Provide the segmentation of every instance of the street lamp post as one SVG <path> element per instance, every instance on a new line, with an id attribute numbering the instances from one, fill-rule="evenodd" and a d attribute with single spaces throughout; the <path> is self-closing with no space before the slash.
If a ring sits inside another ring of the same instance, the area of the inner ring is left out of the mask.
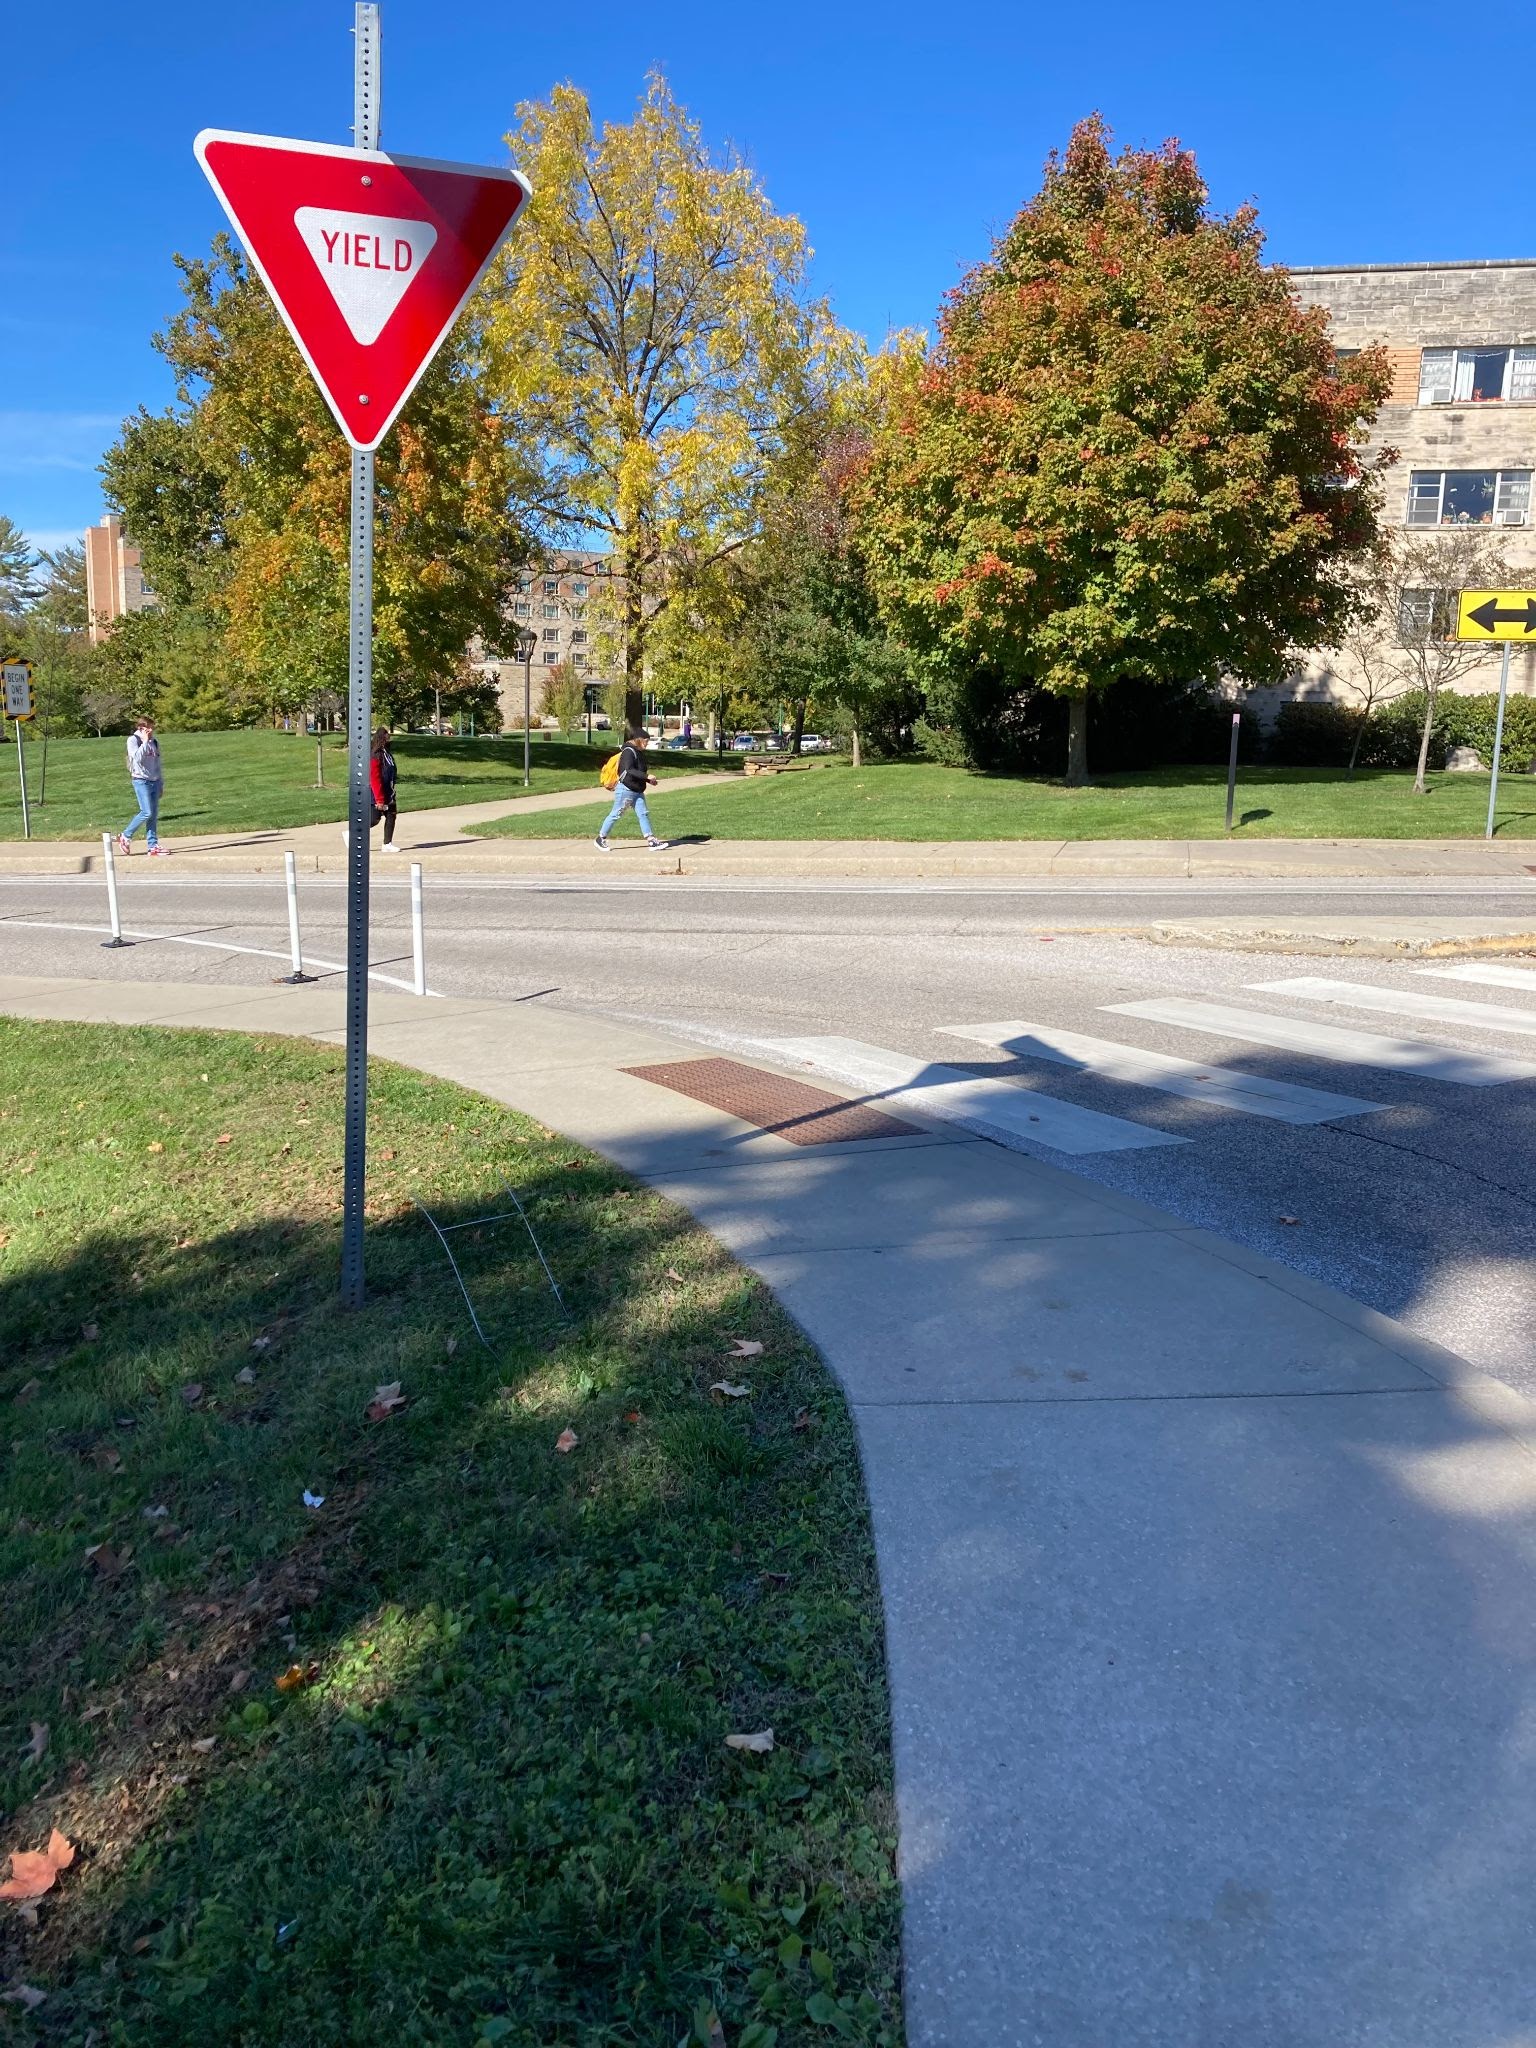
<path id="1" fill-rule="evenodd" d="M 530 631 L 520 636 L 518 650 L 524 665 L 524 728 L 523 783 L 525 788 L 530 786 L 531 672 L 531 659 L 536 643 L 536 636 Z"/>

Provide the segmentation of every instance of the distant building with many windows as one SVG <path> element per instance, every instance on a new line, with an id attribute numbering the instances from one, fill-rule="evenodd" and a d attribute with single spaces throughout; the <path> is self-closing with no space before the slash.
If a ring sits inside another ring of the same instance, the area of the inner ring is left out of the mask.
<path id="1" fill-rule="evenodd" d="M 120 518 L 110 513 L 84 534 L 89 640 L 94 644 L 105 638 L 118 617 L 155 607 L 158 598 L 144 582 L 140 550 L 124 537 Z"/>
<path id="2" fill-rule="evenodd" d="M 605 684 L 621 677 L 623 667 L 616 627 L 621 611 L 625 578 L 611 556 L 595 552 L 552 551 L 540 565 L 527 568 L 515 578 L 503 608 L 505 627 L 499 647 L 493 650 L 481 645 L 472 650 L 473 667 L 496 680 L 504 719 L 509 726 L 521 723 L 523 703 L 523 658 L 517 649 L 524 636 L 533 636 L 528 676 L 534 719 L 542 715 L 544 686 L 550 671 L 566 661 L 584 681 Z"/>
<path id="3" fill-rule="evenodd" d="M 1341 356 L 1378 343 L 1387 347 L 1392 386 L 1373 429 L 1371 447 L 1396 449 L 1398 460 L 1386 473 L 1385 524 L 1426 533 L 1473 525 L 1500 529 L 1500 542 L 1524 581 L 1536 588 L 1536 530 L 1532 523 L 1532 481 L 1536 466 L 1536 260 L 1518 260 L 1296 268 L 1290 272 L 1298 298 L 1327 312 L 1334 345 Z M 1285 697 L 1343 695 L 1336 656 L 1322 649 L 1280 690 L 1254 693 L 1261 712 Z M 1496 688 L 1500 654 L 1496 649 L 1455 686 L 1464 691 Z M 1517 651 L 1511 673 L 1511 688 L 1536 695 L 1536 651 Z M 1429 589 L 1417 594 L 1428 618 L 1450 618 L 1447 594 Z"/>

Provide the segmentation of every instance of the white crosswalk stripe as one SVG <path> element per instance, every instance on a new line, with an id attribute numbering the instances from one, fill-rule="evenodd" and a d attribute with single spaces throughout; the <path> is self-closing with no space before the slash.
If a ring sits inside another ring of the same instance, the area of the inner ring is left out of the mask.
<path id="1" fill-rule="evenodd" d="M 1169 998 L 1102 1006 L 1107 1013 L 1133 1016 L 1248 1043 L 1266 1045 L 1347 1064 L 1413 1073 L 1466 1086 L 1489 1086 L 1536 1077 L 1536 1064 L 1492 1053 L 1466 1051 L 1421 1040 L 1400 1038 L 1202 1000 Z"/>
<path id="2" fill-rule="evenodd" d="M 1018 1056 L 1052 1061 L 1103 1079 L 1147 1088 L 1294 1125 L 1317 1124 L 1336 1118 L 1381 1111 L 1392 1105 L 1329 1092 L 1123 1044 L 1045 1024 L 1016 1021 L 939 1028 L 942 1034 L 1008 1051 Z"/>
<path id="3" fill-rule="evenodd" d="M 1500 1004 L 1480 1003 L 1413 990 L 1397 990 L 1320 977 L 1298 977 L 1246 985 L 1259 993 L 1282 994 L 1298 999 L 1349 1008 L 1390 1013 L 1412 1019 L 1450 1023 L 1497 1031 L 1536 1036 L 1536 1014 Z"/>
<path id="4" fill-rule="evenodd" d="M 826 1076 L 868 1091 L 881 1106 L 896 1110 L 904 1105 L 1004 1142 L 1022 1138 L 1066 1154 L 1080 1155 L 1182 1144 L 1188 1141 L 1177 1135 L 1055 1099 L 1014 1082 L 980 1079 L 959 1069 L 935 1064 L 868 1043 L 834 1035 L 757 1041 L 785 1063 L 794 1061 Z"/>
<path id="5" fill-rule="evenodd" d="M 1506 987 L 1536 992 L 1536 969 L 1495 962 L 1469 962 L 1439 967 L 1420 967 L 1414 971 L 1420 975 L 1488 986 Z"/>

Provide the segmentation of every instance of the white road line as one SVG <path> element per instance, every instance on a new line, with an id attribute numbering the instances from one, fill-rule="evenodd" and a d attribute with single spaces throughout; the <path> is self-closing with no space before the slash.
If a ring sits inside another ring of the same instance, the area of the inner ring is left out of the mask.
<path id="1" fill-rule="evenodd" d="M 1109 1013 L 1130 1015 L 1246 1042 L 1267 1045 L 1347 1064 L 1418 1073 L 1427 1077 L 1469 1086 L 1488 1086 L 1536 1077 L 1536 1065 L 1496 1054 L 1465 1051 L 1425 1041 L 1392 1037 L 1222 1004 L 1186 999 L 1158 999 L 1102 1006 Z"/>
<path id="2" fill-rule="evenodd" d="M 756 1041 L 765 1051 L 870 1092 L 873 1106 L 899 1111 L 903 1104 L 1007 1144 L 1021 1138 L 1072 1155 L 1182 1144 L 1187 1140 L 1128 1120 L 1067 1104 L 1012 1082 L 982 1080 L 955 1068 L 935 1064 L 862 1041 L 830 1036 Z"/>
<path id="3" fill-rule="evenodd" d="M 1337 1118 L 1380 1111 L 1392 1106 L 1223 1068 L 1037 1023 L 1011 1021 L 960 1027 L 938 1027 L 942 1034 L 1002 1049 L 1021 1057 L 1049 1060 L 1114 1081 L 1140 1086 L 1295 1125 L 1319 1124 Z"/>
<path id="4" fill-rule="evenodd" d="M 1422 967 L 1415 970 L 1416 974 L 1490 986 L 1497 986 L 1536 991 L 1536 969 L 1496 963 L 1479 963 L 1439 967 Z"/>
<path id="5" fill-rule="evenodd" d="M 123 936 L 136 943 L 166 943 L 275 959 L 285 962 L 292 960 L 289 952 L 238 944 L 234 942 L 155 932 L 131 931 L 124 927 Z M 106 927 L 46 921 L 29 918 L 0 919 L 0 923 L 14 930 L 50 930 L 93 935 L 100 938 Z M 414 983 L 370 968 L 369 979 L 410 993 L 414 993 Z M 304 954 L 305 967 L 345 975 L 345 965 Z M 428 996 L 441 999 L 440 992 L 427 990 Z"/>
<path id="6" fill-rule="evenodd" d="M 1299 977 L 1246 985 L 1255 991 L 1284 994 L 1298 999 L 1358 1009 L 1389 1012 L 1412 1018 L 1536 1036 L 1536 1013 L 1498 1004 L 1473 1002 L 1411 990 L 1402 991 L 1320 977 Z"/>

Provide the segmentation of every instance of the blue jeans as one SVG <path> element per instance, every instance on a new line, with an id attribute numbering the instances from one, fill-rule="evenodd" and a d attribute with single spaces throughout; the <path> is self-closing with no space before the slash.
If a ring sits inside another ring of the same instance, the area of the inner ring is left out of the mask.
<path id="1" fill-rule="evenodd" d="M 139 805 L 139 811 L 125 828 L 122 837 L 130 840 L 141 823 L 147 826 L 147 844 L 152 848 L 158 845 L 158 813 L 162 787 L 161 783 L 133 778 L 133 786 Z"/>
<path id="2" fill-rule="evenodd" d="M 634 792 L 621 782 L 615 789 L 613 806 L 598 835 L 606 839 L 615 825 L 629 809 L 633 808 L 640 828 L 648 840 L 655 837 L 649 817 L 644 792 Z"/>

